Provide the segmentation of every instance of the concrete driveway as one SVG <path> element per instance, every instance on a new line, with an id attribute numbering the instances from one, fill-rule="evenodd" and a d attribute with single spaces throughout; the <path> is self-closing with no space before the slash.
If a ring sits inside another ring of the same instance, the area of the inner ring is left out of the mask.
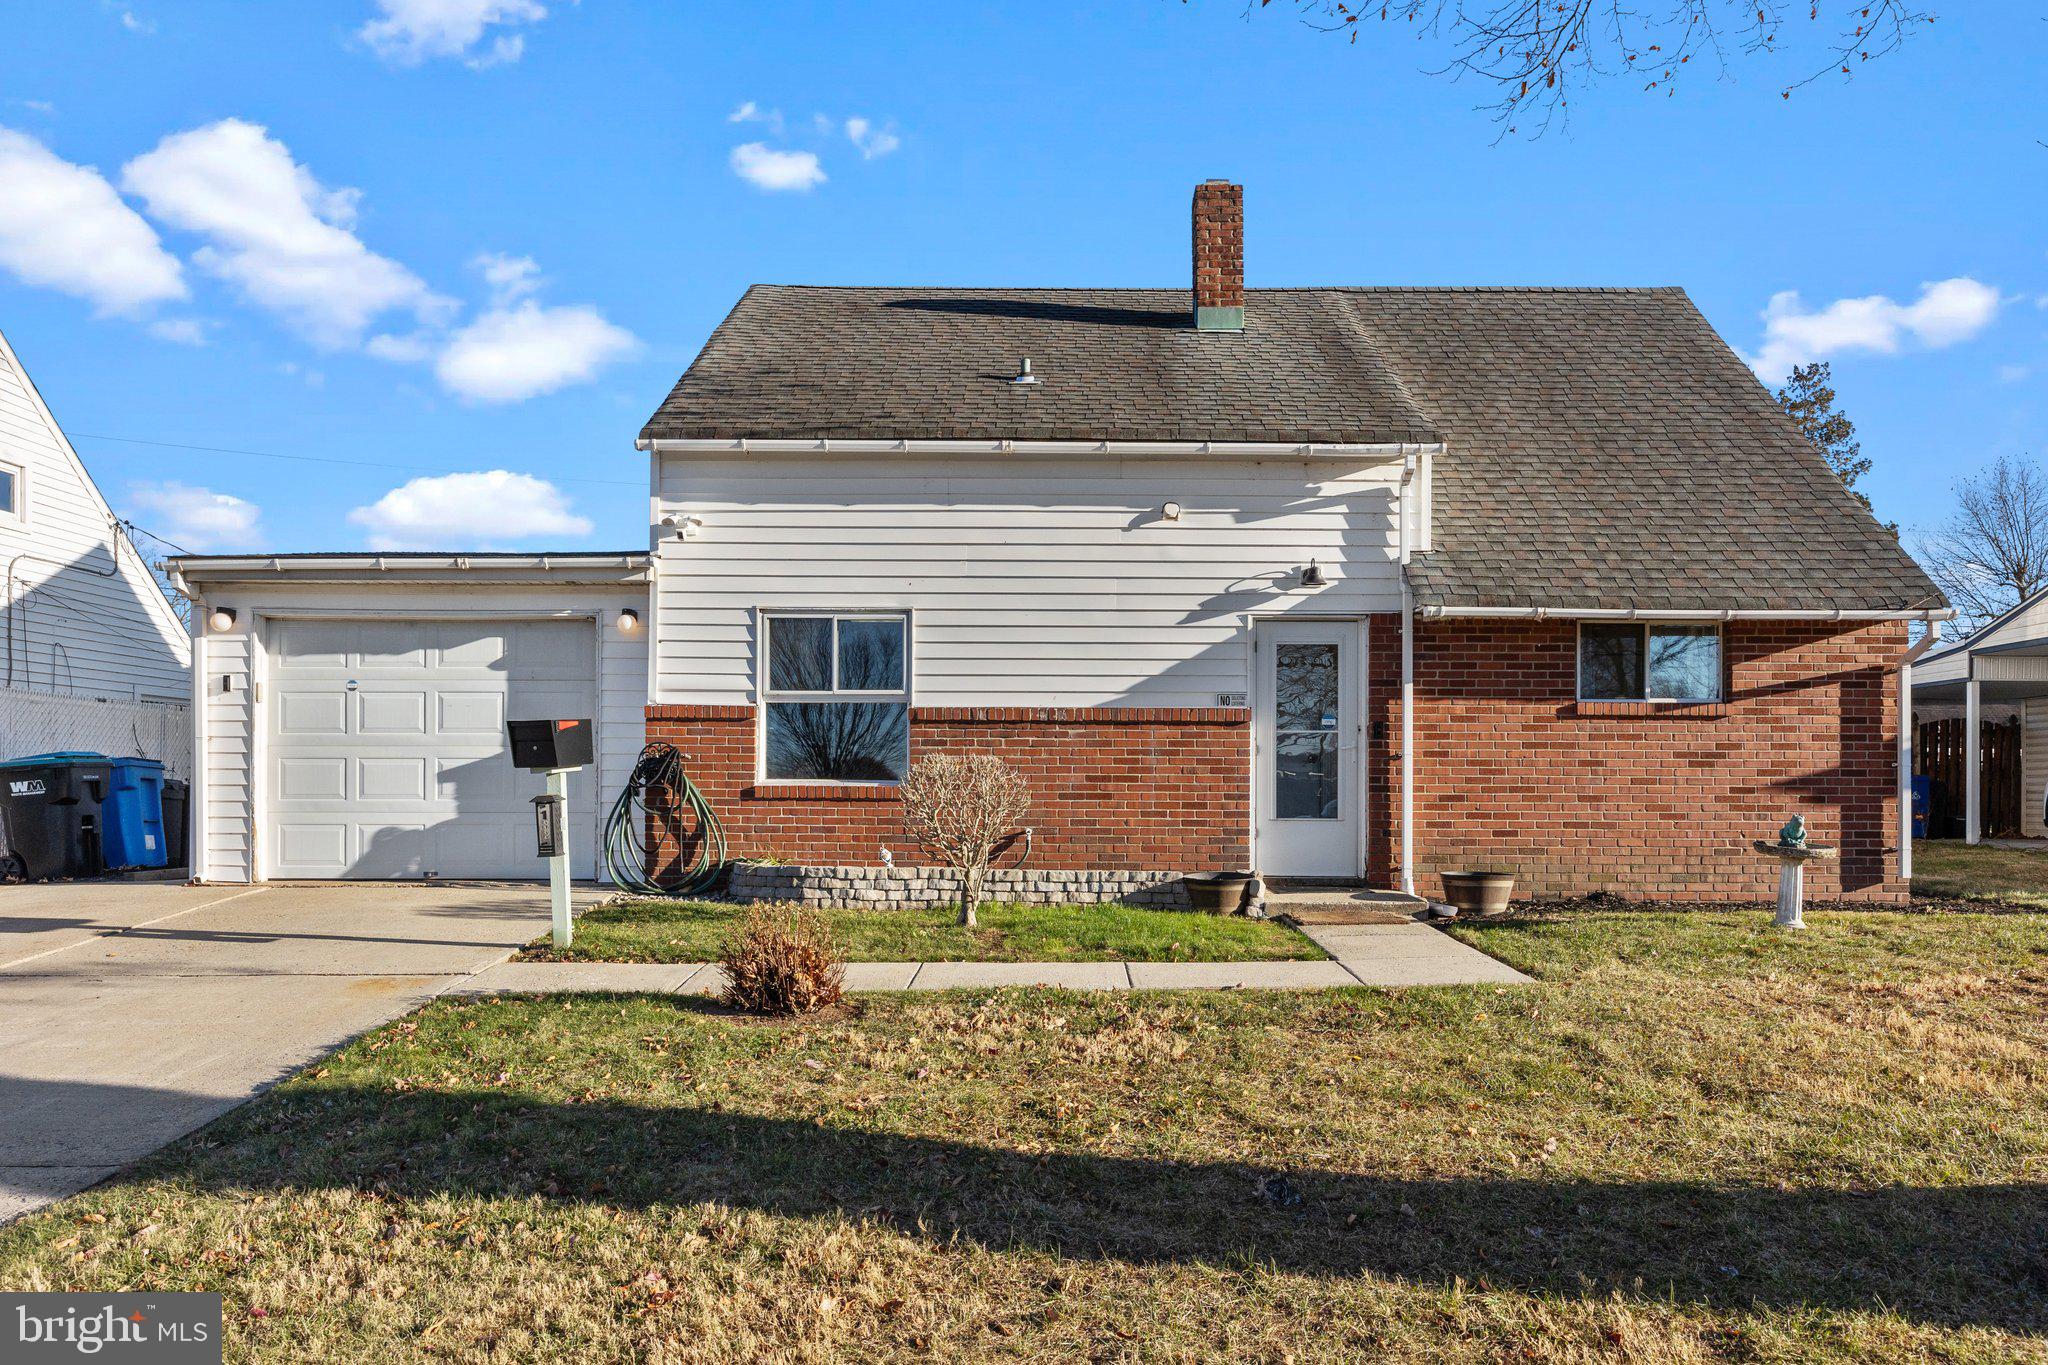
<path id="1" fill-rule="evenodd" d="M 545 886 L 328 885 L 245 888 L 95 883 L 0 888 L 0 1223 L 92 1184 L 228 1110 L 367 1029 L 383 1024 L 507 955 L 548 925 Z"/>

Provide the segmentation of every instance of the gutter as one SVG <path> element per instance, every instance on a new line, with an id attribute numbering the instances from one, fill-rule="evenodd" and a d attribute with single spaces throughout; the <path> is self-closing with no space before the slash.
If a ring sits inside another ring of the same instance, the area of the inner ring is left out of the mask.
<path id="1" fill-rule="evenodd" d="M 1899 874 L 1910 890 L 1913 856 L 1911 799 L 1914 737 L 1912 730 L 1912 667 L 1941 637 L 1941 621 L 1930 621 L 1928 630 L 1900 656 L 1898 672 L 1897 793 L 1899 829 Z"/>
<path id="2" fill-rule="evenodd" d="M 647 570 L 652 557 L 645 553 L 587 555 L 558 553 L 514 556 L 491 555 L 463 556 L 376 555 L 171 557 L 163 562 L 181 589 L 189 578 L 217 578 L 226 575 L 304 570 L 370 569 L 380 573 L 411 571 L 457 571 L 536 568 L 543 570 L 605 568 Z"/>
<path id="3" fill-rule="evenodd" d="M 657 454 L 768 454 L 777 453 L 1051 455 L 1181 456 L 1333 458 L 1364 458 L 1380 462 L 1411 461 L 1420 454 L 1444 454 L 1444 443 L 1377 442 L 1373 443 L 1070 440 L 799 438 L 663 438 L 639 438 L 635 448 Z"/>
<path id="4" fill-rule="evenodd" d="M 1919 621 L 1933 624 L 1955 618 L 1954 608 L 1890 610 L 1839 609 L 1778 610 L 1774 609 L 1696 609 L 1602 608 L 1558 606 L 1526 607 L 1469 607 L 1429 605 L 1419 609 L 1423 619 L 1561 619 L 1682 621 L 1777 620 L 1800 621 Z"/>

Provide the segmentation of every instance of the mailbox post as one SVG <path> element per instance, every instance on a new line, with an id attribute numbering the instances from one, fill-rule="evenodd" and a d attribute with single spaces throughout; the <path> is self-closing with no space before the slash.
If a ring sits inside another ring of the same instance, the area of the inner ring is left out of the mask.
<path id="1" fill-rule="evenodd" d="M 571 871 L 568 840 L 569 818 L 567 792 L 568 774 L 592 762 L 591 722 L 587 719 L 508 721 L 508 733 L 515 767 L 546 773 L 547 793 L 534 799 L 538 855 L 548 860 L 552 911 L 553 944 L 560 951 L 571 946 L 572 928 L 570 900 Z"/>

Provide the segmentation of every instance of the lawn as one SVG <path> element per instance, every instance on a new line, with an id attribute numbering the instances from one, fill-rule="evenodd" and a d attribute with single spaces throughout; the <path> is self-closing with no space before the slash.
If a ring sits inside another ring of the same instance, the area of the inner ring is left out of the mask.
<path id="1" fill-rule="evenodd" d="M 115 1183 L 0 1232 L 0 1289 L 218 1289 L 227 1295 L 229 1359 L 925 1360 L 2048 1361 L 2048 917 L 1813 912 L 1806 934 L 1774 933 L 1761 913 L 1592 914 L 1461 927 L 1460 935 L 1541 978 L 1531 987 L 1109 995 L 1022 991 L 863 997 L 855 1014 L 786 1025 L 730 1018 L 701 1002 L 636 995 L 440 1003 L 366 1038 Z"/>
<path id="2" fill-rule="evenodd" d="M 979 928 L 962 928 L 955 908 L 819 911 L 848 961 L 1121 961 L 1176 962 L 1320 960 L 1327 956 L 1299 932 L 1275 922 L 1127 906 L 1090 904 L 1054 906 L 992 905 L 978 909 Z M 533 960 L 696 962 L 715 960 L 724 939 L 745 911 L 734 904 L 679 901 L 632 901 L 593 909 L 578 918 L 571 950 L 558 954 L 546 939 L 536 940 L 522 955 Z"/>
<path id="3" fill-rule="evenodd" d="M 1991 902 L 2037 910 L 2048 909 L 2048 851 L 2002 848 L 1984 844 L 1972 846 L 1959 840 L 1915 841 L 1912 891 L 1918 899 Z"/>

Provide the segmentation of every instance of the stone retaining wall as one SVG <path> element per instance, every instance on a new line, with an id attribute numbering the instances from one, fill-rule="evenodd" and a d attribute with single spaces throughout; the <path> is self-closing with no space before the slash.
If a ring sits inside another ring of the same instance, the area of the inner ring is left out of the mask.
<path id="1" fill-rule="evenodd" d="M 728 893 L 739 901 L 788 901 L 817 906 L 920 908 L 958 902 L 959 876 L 949 869 L 742 864 L 734 866 Z M 984 890 L 986 901 L 1045 905 L 1119 902 L 1160 908 L 1189 908 L 1181 873 L 1153 871 L 1049 871 L 1030 869 L 1000 869 L 989 872 Z"/>

